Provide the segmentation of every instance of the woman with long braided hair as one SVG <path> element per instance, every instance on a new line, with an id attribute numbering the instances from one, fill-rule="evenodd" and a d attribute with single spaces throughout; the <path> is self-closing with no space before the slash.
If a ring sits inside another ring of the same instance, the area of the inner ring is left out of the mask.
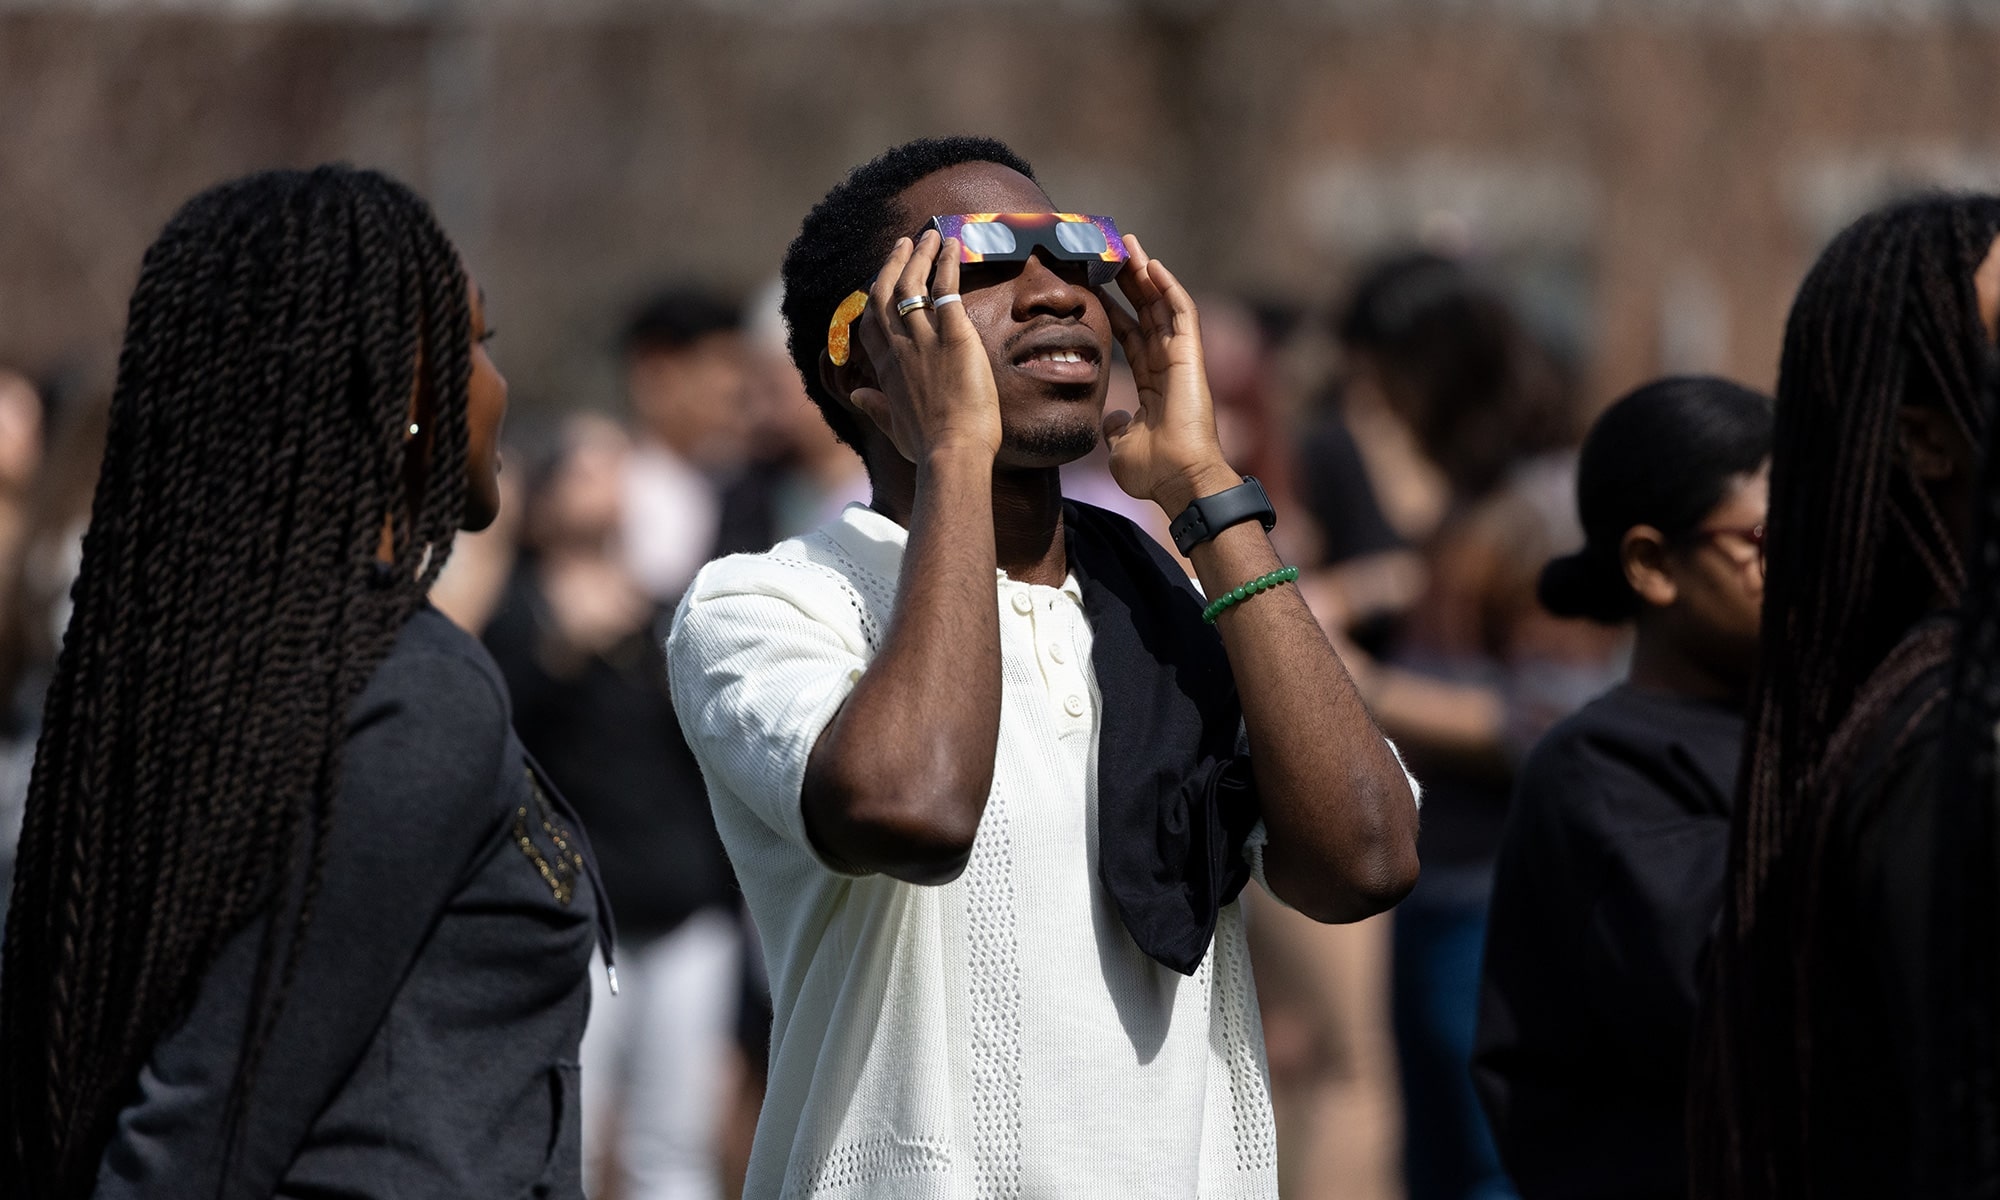
<path id="1" fill-rule="evenodd" d="M 483 299 L 421 198 L 376 172 L 326 167 L 248 176 L 190 200 L 149 249 L 132 299 L 99 485 L 30 791 L 0 979 L 0 1176 L 34 1198 L 395 1194 L 400 1197 L 578 1195 L 574 1074 L 599 910 L 581 830 L 530 772 L 490 658 L 425 602 L 459 528 L 480 529 L 497 513 L 496 446 L 506 387 L 487 355 Z"/>
<path id="2" fill-rule="evenodd" d="M 1708 1198 L 1912 1195 L 1921 1132 L 1913 1115 L 1938 1066 L 1916 1052 L 1929 1024 L 1925 994 L 1938 966 L 1929 901 L 1936 773 L 1973 498 L 1994 407 L 1987 383 L 2000 301 L 2000 197 L 1935 195 L 1868 214 L 1834 239 L 1802 284 L 1787 326 L 1777 397 L 1760 660 L 1732 835 L 1730 879 L 1714 957 L 1689 1111 L 1694 1195 Z"/>
<path id="3" fill-rule="evenodd" d="M 1928 1017 L 1915 1050 L 1930 1067 L 1917 1102 L 1922 1194 L 1963 1200 L 2000 1198 L 2000 448 L 2000 422 L 1994 422 L 1988 440 L 1986 476 L 1978 503 L 1977 534 L 1956 654 L 1951 699 L 1943 723 L 1945 742 L 1934 798 L 1937 807 L 1930 839 L 1935 857 L 1928 871 L 1935 936 L 1931 944 L 1933 973 L 1927 981 Z M 2000 387 L 2000 368 L 1989 376 L 1989 387 Z"/>

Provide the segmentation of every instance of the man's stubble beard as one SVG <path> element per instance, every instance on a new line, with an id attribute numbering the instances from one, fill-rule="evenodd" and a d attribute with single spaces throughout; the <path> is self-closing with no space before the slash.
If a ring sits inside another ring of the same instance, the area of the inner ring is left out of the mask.
<path id="1" fill-rule="evenodd" d="M 1099 423 L 1085 406 L 1079 404 L 1076 413 L 1066 413 L 1028 428 L 1003 428 L 1002 452 L 1009 457 L 1021 461 L 1058 465 L 1074 461 L 1091 453 L 1096 447 L 1099 435 Z"/>

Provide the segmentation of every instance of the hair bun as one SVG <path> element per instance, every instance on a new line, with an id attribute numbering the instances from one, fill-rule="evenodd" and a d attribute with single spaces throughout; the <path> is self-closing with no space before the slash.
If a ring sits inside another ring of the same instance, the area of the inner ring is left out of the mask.
<path id="1" fill-rule="evenodd" d="M 1638 597 L 1630 588 L 1617 562 L 1587 545 L 1582 551 L 1553 559 L 1545 566 L 1538 579 L 1537 596 L 1543 607 L 1557 616 L 1589 619 L 1608 624 L 1621 622 L 1633 616 L 1638 606 Z"/>

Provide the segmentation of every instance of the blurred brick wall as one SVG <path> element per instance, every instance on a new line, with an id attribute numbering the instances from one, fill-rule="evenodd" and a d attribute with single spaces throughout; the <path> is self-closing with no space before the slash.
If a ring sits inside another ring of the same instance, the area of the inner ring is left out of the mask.
<path id="1" fill-rule="evenodd" d="M 1662 369 L 1714 368 L 1769 386 L 1789 295 L 1818 244 L 1858 209 L 1913 181 L 2000 184 L 1999 26 L 1944 14 L 1925 21 L 1549 20 L 1399 15 L 1393 7 L 1333 17 L 1294 2 L 929 5 L 921 18 L 892 18 L 878 8 L 771 19 L 750 6 L 684 1 L 562 17 L 513 8 L 380 20 L 0 8 L 0 359 L 41 369 L 72 362 L 108 378 L 125 300 L 145 244 L 181 200 L 210 181 L 259 166 L 342 159 L 389 168 L 431 196 L 491 295 L 501 358 L 524 408 L 615 401 L 609 342 L 626 304 L 655 280 L 686 273 L 747 291 L 771 276 L 801 214 L 845 169 L 889 143 L 924 132 L 986 131 L 1015 143 L 1064 205 L 1113 213 L 1197 284 L 1322 304 L 1357 257 L 1419 235 L 1474 246 L 1514 279 L 1540 320 L 1579 352 L 1591 403 Z"/>

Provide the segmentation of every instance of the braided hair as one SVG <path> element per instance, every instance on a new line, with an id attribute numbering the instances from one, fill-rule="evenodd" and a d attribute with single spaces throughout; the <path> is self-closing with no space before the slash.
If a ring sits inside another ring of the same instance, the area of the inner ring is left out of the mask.
<path id="1" fill-rule="evenodd" d="M 1690 1122 L 1695 1195 L 1725 1197 L 1802 1194 L 1807 1167 L 1803 1111 L 1810 1089 L 1815 904 L 1839 772 L 1826 767 L 1839 732 L 1870 728 L 1886 712 L 1909 672 L 1880 670 L 1928 610 L 1957 602 L 1966 575 L 1956 539 L 1930 495 L 1901 460 L 1896 414 L 1907 405 L 1946 412 L 1973 447 L 1984 447 L 1992 413 L 1984 378 L 1992 352 L 1972 278 L 2000 229 L 2000 197 L 1933 195 L 1879 210 L 1860 219 L 1830 243 L 1802 284 L 1788 320 L 1777 391 L 1761 649 L 1732 833 L 1730 874 L 1698 1053 Z"/>
<path id="2" fill-rule="evenodd" d="M 468 282 L 455 250 L 420 197 L 380 173 L 331 166 L 260 174 L 219 186 L 190 200 L 147 251 L 133 296 L 72 617 L 49 693 L 23 827 L 0 986 L 0 1175 L 49 1200 L 88 1196 L 106 1143 L 156 1040 L 186 1016 L 201 977 L 225 940 L 267 912 L 248 1030 L 230 1095 L 233 1130 L 250 1096 L 263 1043 L 285 996 L 322 873 L 348 709 L 443 566 L 464 509 L 470 324 Z M 423 436 L 409 436 L 413 393 Z"/>
<path id="3" fill-rule="evenodd" d="M 2000 448 L 1988 440 L 1986 477 L 1980 494 L 1970 580 L 1960 628 L 1937 787 L 1936 841 L 1931 872 L 1935 941 L 1926 949 L 1935 974 L 1926 990 L 1930 1009 L 1919 1032 L 1918 1053 L 1927 1077 L 1916 1099 L 1922 1194 L 1958 1200 L 2000 1198 L 2000 761 L 2000 583 Z M 1989 394 L 2000 387 L 1999 369 L 1988 376 Z M 2000 420 L 1990 433 L 2000 439 Z"/>

